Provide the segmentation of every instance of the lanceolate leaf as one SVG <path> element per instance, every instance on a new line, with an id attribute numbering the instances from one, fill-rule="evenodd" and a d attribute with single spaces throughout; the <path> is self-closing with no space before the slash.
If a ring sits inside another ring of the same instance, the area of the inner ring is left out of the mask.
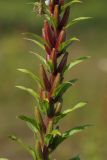
<path id="1" fill-rule="evenodd" d="M 65 9 L 73 4 L 78 3 L 82 3 L 82 1 L 78 0 L 73 0 L 63 5 L 61 8 L 62 11 L 65 10 Z"/>
<path id="2" fill-rule="evenodd" d="M 41 62 L 41 63 L 45 65 L 48 70 L 50 70 L 50 66 L 49 65 L 43 56 L 40 55 L 34 52 L 30 51 L 30 53 L 34 54 Z"/>
<path id="3" fill-rule="evenodd" d="M 24 39 L 32 42 L 40 47 L 44 50 L 45 49 L 43 44 L 39 42 L 36 40 L 28 38 L 24 38 Z"/>
<path id="4" fill-rule="evenodd" d="M 13 135 L 9 136 L 10 139 L 17 142 L 27 151 L 31 154 L 34 160 L 36 160 L 36 154 L 34 150 L 33 150 L 31 146 L 26 145 L 21 139 L 16 137 L 15 135 Z"/>
<path id="5" fill-rule="evenodd" d="M 61 119 L 63 118 L 70 113 L 74 111 L 83 107 L 88 103 L 84 102 L 79 102 L 79 103 L 75 105 L 75 106 L 70 109 L 68 109 L 64 111 L 57 116 L 55 118 L 55 123 L 56 123 Z"/>
<path id="6" fill-rule="evenodd" d="M 52 151 L 56 149 L 57 146 L 63 142 L 63 141 L 77 133 L 78 133 L 91 126 L 89 125 L 82 125 L 84 126 L 79 126 L 71 129 L 65 132 L 61 135 L 59 135 L 55 137 L 51 140 L 53 142 L 50 144 L 50 148 L 52 149 Z"/>
<path id="7" fill-rule="evenodd" d="M 73 20 L 64 27 L 66 29 L 73 25 L 74 24 L 78 22 L 92 18 L 93 17 L 81 17 L 77 18 Z"/>
<path id="8" fill-rule="evenodd" d="M 74 42 L 77 41 L 78 41 L 80 40 L 75 37 L 74 37 L 72 38 L 71 38 L 68 40 L 60 44 L 59 49 L 59 51 L 63 51 L 64 50 L 70 45 Z"/>
<path id="9" fill-rule="evenodd" d="M 46 41 L 42 38 L 36 34 L 34 33 L 27 32 L 25 33 L 21 33 L 24 35 L 32 36 L 33 37 L 39 41 L 43 44 L 44 44 L 48 45 Z"/>
<path id="10" fill-rule="evenodd" d="M 26 69 L 17 69 L 17 70 L 26 74 L 30 75 L 30 77 L 34 79 L 38 84 L 39 86 L 43 86 L 42 82 L 41 81 L 35 74 L 30 71 Z"/>
<path id="11" fill-rule="evenodd" d="M 35 98 L 36 101 L 39 102 L 39 96 L 38 95 L 33 89 L 24 87 L 25 86 L 16 86 L 16 88 L 18 88 L 22 90 L 26 91 Z"/>
<path id="12" fill-rule="evenodd" d="M 32 129 L 35 134 L 39 129 L 37 122 L 36 123 L 35 119 L 32 118 L 27 116 L 21 115 L 17 117 L 26 122 L 27 122 L 28 125 L 32 127 L 29 127 Z"/>
<path id="13" fill-rule="evenodd" d="M 62 83 L 56 90 L 54 93 L 54 97 L 56 97 L 60 96 L 65 92 L 66 92 L 67 89 L 74 84 L 77 80 L 78 79 L 74 79 L 72 80 L 71 80 L 67 82 Z"/>
<path id="14" fill-rule="evenodd" d="M 65 68 L 64 71 L 69 70 L 75 66 L 85 61 L 86 60 L 87 60 L 91 57 L 89 56 L 83 56 L 85 57 L 81 57 L 68 64 Z"/>
<path id="15" fill-rule="evenodd" d="M 71 129 L 62 134 L 62 139 L 64 140 L 68 138 L 76 133 L 78 133 L 91 126 L 92 125 L 82 125 L 84 126 L 79 126 Z"/>

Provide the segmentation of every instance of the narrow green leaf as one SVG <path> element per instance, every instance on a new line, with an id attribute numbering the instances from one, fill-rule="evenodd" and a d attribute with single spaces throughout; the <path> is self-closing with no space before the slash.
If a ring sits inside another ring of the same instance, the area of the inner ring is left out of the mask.
<path id="1" fill-rule="evenodd" d="M 40 47 L 44 50 L 45 49 L 43 44 L 42 44 L 36 40 L 28 38 L 22 38 L 24 39 L 32 42 Z"/>
<path id="2" fill-rule="evenodd" d="M 59 87 L 55 90 L 54 95 L 55 98 L 62 95 L 65 91 L 66 93 L 66 90 L 74 84 L 77 80 L 78 79 L 74 79 L 72 80 L 71 80 L 67 82 L 62 83 Z"/>
<path id="3" fill-rule="evenodd" d="M 63 5 L 61 8 L 62 11 L 66 9 L 66 8 L 71 6 L 73 4 L 78 3 L 82 3 L 82 1 L 78 0 L 73 0 Z"/>
<path id="4" fill-rule="evenodd" d="M 64 118 L 65 116 L 72 112 L 85 106 L 86 106 L 87 103 L 85 102 L 79 102 L 79 103 L 75 105 L 75 106 L 70 109 L 68 109 L 59 114 L 56 118 L 55 116 L 55 123 L 58 123 L 60 119 Z"/>
<path id="5" fill-rule="evenodd" d="M 41 81 L 35 74 L 30 71 L 26 69 L 19 69 L 21 68 L 17 69 L 17 70 L 26 74 L 30 75 L 30 77 L 36 81 L 39 86 L 43 86 L 42 82 Z"/>
<path id="6" fill-rule="evenodd" d="M 70 63 L 65 67 L 64 72 L 67 70 L 69 70 L 75 66 L 85 61 L 86 60 L 87 60 L 91 57 L 89 56 L 83 56 L 85 57 L 81 57 L 77 59 Z"/>
<path id="7" fill-rule="evenodd" d="M 51 147 L 52 151 L 56 149 L 57 146 L 63 142 L 63 141 L 77 133 L 78 133 L 91 126 L 92 125 L 82 125 L 84 126 L 79 126 L 71 129 L 65 132 L 60 136 L 54 137 L 52 141 L 52 143 L 50 147 Z"/>
<path id="8" fill-rule="evenodd" d="M 21 115 L 17 117 L 26 122 L 27 122 L 28 126 L 32 126 L 30 128 L 32 129 L 34 133 L 38 133 L 37 132 L 39 129 L 37 122 L 36 123 L 35 119 L 32 118 L 27 116 Z"/>
<path id="9" fill-rule="evenodd" d="M 71 129 L 67 131 L 62 134 L 62 139 L 64 140 L 75 134 L 80 132 L 84 130 L 85 129 L 86 129 L 92 125 L 82 125 L 84 126 L 79 126 Z"/>
<path id="10" fill-rule="evenodd" d="M 9 138 L 14 141 L 18 142 L 24 149 L 30 153 L 30 156 L 31 154 L 34 159 L 35 160 L 36 160 L 36 155 L 35 150 L 34 152 L 31 148 L 33 147 L 27 145 L 19 138 L 18 138 L 14 135 L 10 135 Z M 33 152 L 32 153 L 32 151 L 33 151 Z"/>
<path id="11" fill-rule="evenodd" d="M 57 129 L 54 129 L 53 131 L 45 136 L 45 143 L 48 145 L 54 143 L 54 138 L 61 136 L 61 132 Z"/>
<path id="12" fill-rule="evenodd" d="M 43 56 L 40 55 L 34 52 L 30 51 L 30 53 L 35 55 L 41 62 L 41 63 L 45 65 L 48 70 L 50 70 L 50 66 L 49 65 Z"/>
<path id="13" fill-rule="evenodd" d="M 74 37 L 72 38 L 71 38 L 68 40 L 60 44 L 59 49 L 59 51 L 63 51 L 64 50 L 70 45 L 74 42 L 77 41 L 81 41 L 75 37 Z"/>
<path id="14" fill-rule="evenodd" d="M 39 102 L 39 96 L 38 95 L 33 89 L 24 87 L 25 86 L 16 86 L 16 88 L 18 88 L 22 90 L 26 91 L 35 98 L 36 101 Z"/>
<path id="15" fill-rule="evenodd" d="M 46 99 L 42 101 L 40 101 L 40 108 L 43 113 L 47 114 L 50 109 L 49 105 L 49 101 L 50 100 Z"/>
<path id="16" fill-rule="evenodd" d="M 71 26 L 76 23 L 84 20 L 91 19 L 93 17 L 79 17 L 73 20 L 65 26 L 65 29 L 69 28 Z"/>
<path id="17" fill-rule="evenodd" d="M 45 40 L 36 34 L 35 33 L 25 32 L 27 33 L 23 33 L 21 34 L 31 36 L 35 38 L 43 44 L 47 44 Z"/>

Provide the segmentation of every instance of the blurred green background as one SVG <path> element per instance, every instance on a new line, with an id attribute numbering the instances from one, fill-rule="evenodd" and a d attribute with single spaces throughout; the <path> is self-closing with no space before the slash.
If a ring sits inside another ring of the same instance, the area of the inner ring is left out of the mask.
<path id="1" fill-rule="evenodd" d="M 74 68 L 66 75 L 66 79 L 76 78 L 80 79 L 73 89 L 69 90 L 64 97 L 65 100 L 64 105 L 65 108 L 72 106 L 80 101 L 88 101 L 88 106 L 85 108 L 77 111 L 69 116 L 61 123 L 62 127 L 62 131 L 70 128 L 76 125 L 83 124 L 87 123 L 94 124 L 94 127 L 74 136 L 62 144 L 54 154 L 53 156 L 60 160 L 64 160 L 68 159 L 74 155 L 80 154 L 82 160 L 107 160 L 107 8 L 107 0 L 84 0 L 84 4 L 80 5 L 76 5 L 72 7 L 71 18 L 82 16 L 90 16 L 94 17 L 94 19 L 77 24 L 69 29 L 69 36 L 77 36 L 81 41 L 80 43 L 76 43 L 69 49 L 70 55 L 69 59 L 73 59 L 84 55 L 88 55 L 92 56 L 92 58 L 79 66 Z M 25 42 L 21 33 L 29 31 L 30 32 L 34 32 L 41 35 L 41 30 L 43 23 L 43 18 L 41 18 L 31 11 L 33 6 L 27 4 L 31 0 L 0 0 L 0 157 L 6 157 L 12 160 L 17 160 L 21 159 L 30 160 L 31 158 L 19 145 L 15 143 L 8 139 L 8 135 L 14 133 L 18 136 L 22 138 L 25 142 L 33 144 L 33 136 L 25 124 L 16 118 L 17 115 L 24 114 L 29 115 L 33 115 L 33 111 L 35 103 L 33 99 L 29 95 L 24 92 L 19 90 L 14 87 L 16 85 L 21 85 L 30 86 L 37 89 L 36 84 L 26 76 L 20 73 L 15 69 L 20 68 L 27 68 L 31 70 L 39 76 L 39 63 L 35 56 L 28 53 L 28 51 L 32 49 L 32 50 L 42 54 L 41 50 L 30 43 Z"/>

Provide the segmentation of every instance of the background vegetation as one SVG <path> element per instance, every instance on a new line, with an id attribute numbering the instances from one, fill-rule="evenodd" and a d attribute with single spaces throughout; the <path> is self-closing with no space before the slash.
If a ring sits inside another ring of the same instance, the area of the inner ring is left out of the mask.
<path id="1" fill-rule="evenodd" d="M 72 53 L 70 59 L 84 55 L 89 55 L 93 58 L 86 62 L 81 64 L 80 67 L 75 68 L 67 74 L 67 79 L 78 78 L 79 80 L 75 87 L 71 90 L 66 93 L 65 98 L 64 106 L 67 108 L 79 101 L 84 100 L 88 101 L 88 105 L 85 109 L 77 111 L 65 119 L 62 129 L 66 129 L 79 123 L 90 123 L 96 126 L 90 129 L 89 129 L 81 134 L 75 135 L 73 139 L 72 138 L 63 143 L 55 153 L 60 158 L 58 159 L 63 160 L 69 158 L 68 156 L 74 155 L 80 153 L 81 155 L 81 159 L 88 160 L 106 160 L 107 154 L 107 124 L 106 126 L 107 118 L 107 54 L 106 56 L 107 48 L 107 14 L 106 10 L 107 2 L 106 0 L 84 0 L 84 4 L 81 5 L 77 5 L 72 8 L 71 18 L 81 16 L 91 16 L 95 19 L 87 21 L 74 26 L 69 31 L 68 36 L 76 35 L 81 41 L 80 43 L 76 43 L 68 50 Z M 32 5 L 27 4 L 31 0 L 10 0 L 8 1 L 4 0 L 0 0 L 0 156 L 5 156 L 12 160 L 26 159 L 26 160 L 30 159 L 29 155 L 25 152 L 16 143 L 12 142 L 8 139 L 8 135 L 12 133 L 17 133 L 17 135 L 23 137 L 23 139 L 29 143 L 33 143 L 32 140 L 32 135 L 23 122 L 16 118 L 17 115 L 22 114 L 32 114 L 33 112 L 34 101 L 29 95 L 13 87 L 18 84 L 35 87 L 35 83 L 28 78 L 29 77 L 24 76 L 15 69 L 20 68 L 26 68 L 30 69 L 34 72 L 39 75 L 39 63 L 37 59 L 32 55 L 27 52 L 33 47 L 33 50 L 38 52 L 42 54 L 42 51 L 28 43 L 24 42 L 22 34 L 20 33 L 28 31 L 37 33 L 41 35 L 41 29 L 43 22 L 39 19 L 41 18 L 32 12 Z M 64 147 L 66 144 L 66 148 Z"/>

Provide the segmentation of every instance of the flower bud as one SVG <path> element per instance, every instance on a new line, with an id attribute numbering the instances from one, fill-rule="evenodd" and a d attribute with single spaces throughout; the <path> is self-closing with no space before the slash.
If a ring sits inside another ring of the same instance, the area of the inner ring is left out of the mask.
<path id="1" fill-rule="evenodd" d="M 54 18 L 56 26 L 57 28 L 59 24 L 59 5 L 55 5 L 54 10 Z"/>
<path id="2" fill-rule="evenodd" d="M 66 24 L 67 24 L 70 13 L 70 7 L 67 7 L 65 11 L 59 26 L 59 29 L 64 28 L 62 27 L 66 26 Z"/>
<path id="3" fill-rule="evenodd" d="M 47 76 L 46 72 L 42 64 L 41 66 L 42 78 L 43 78 L 44 84 L 47 91 L 50 91 L 51 87 L 50 83 Z"/>
<path id="4" fill-rule="evenodd" d="M 49 120 L 49 122 L 47 128 L 46 134 L 48 134 L 52 131 L 53 127 L 53 120 Z"/>
<path id="5" fill-rule="evenodd" d="M 53 94 L 53 93 L 59 84 L 60 82 L 60 74 L 58 73 L 54 80 L 50 93 Z"/>
<path id="6" fill-rule="evenodd" d="M 42 90 L 41 89 L 40 96 L 41 100 L 43 101 L 47 98 L 47 94 L 46 91 Z"/>
<path id="7" fill-rule="evenodd" d="M 62 107 L 62 103 L 58 102 L 60 103 L 56 104 L 55 109 L 55 115 L 58 115 L 61 111 Z"/>
<path id="8" fill-rule="evenodd" d="M 51 27 L 50 27 L 48 22 L 46 20 L 44 23 L 44 37 L 45 39 L 51 46 L 54 45 L 54 41 L 52 35 L 52 31 Z"/>
<path id="9" fill-rule="evenodd" d="M 66 36 L 65 30 L 61 30 L 61 31 L 57 40 L 55 48 L 58 49 L 60 45 L 65 39 L 65 34 Z"/>
<path id="10" fill-rule="evenodd" d="M 63 73 L 63 70 L 66 65 L 68 56 L 68 52 L 66 52 L 63 57 L 58 67 L 57 72 L 61 73 L 62 71 Z"/>
<path id="11" fill-rule="evenodd" d="M 55 48 L 53 48 L 51 54 L 51 59 L 54 66 L 54 70 L 55 72 L 57 61 L 57 54 Z"/>
<path id="12" fill-rule="evenodd" d="M 46 130 L 44 123 L 40 112 L 38 107 L 35 107 L 35 117 L 40 128 L 40 132 L 46 133 L 45 132 L 45 128 Z"/>

